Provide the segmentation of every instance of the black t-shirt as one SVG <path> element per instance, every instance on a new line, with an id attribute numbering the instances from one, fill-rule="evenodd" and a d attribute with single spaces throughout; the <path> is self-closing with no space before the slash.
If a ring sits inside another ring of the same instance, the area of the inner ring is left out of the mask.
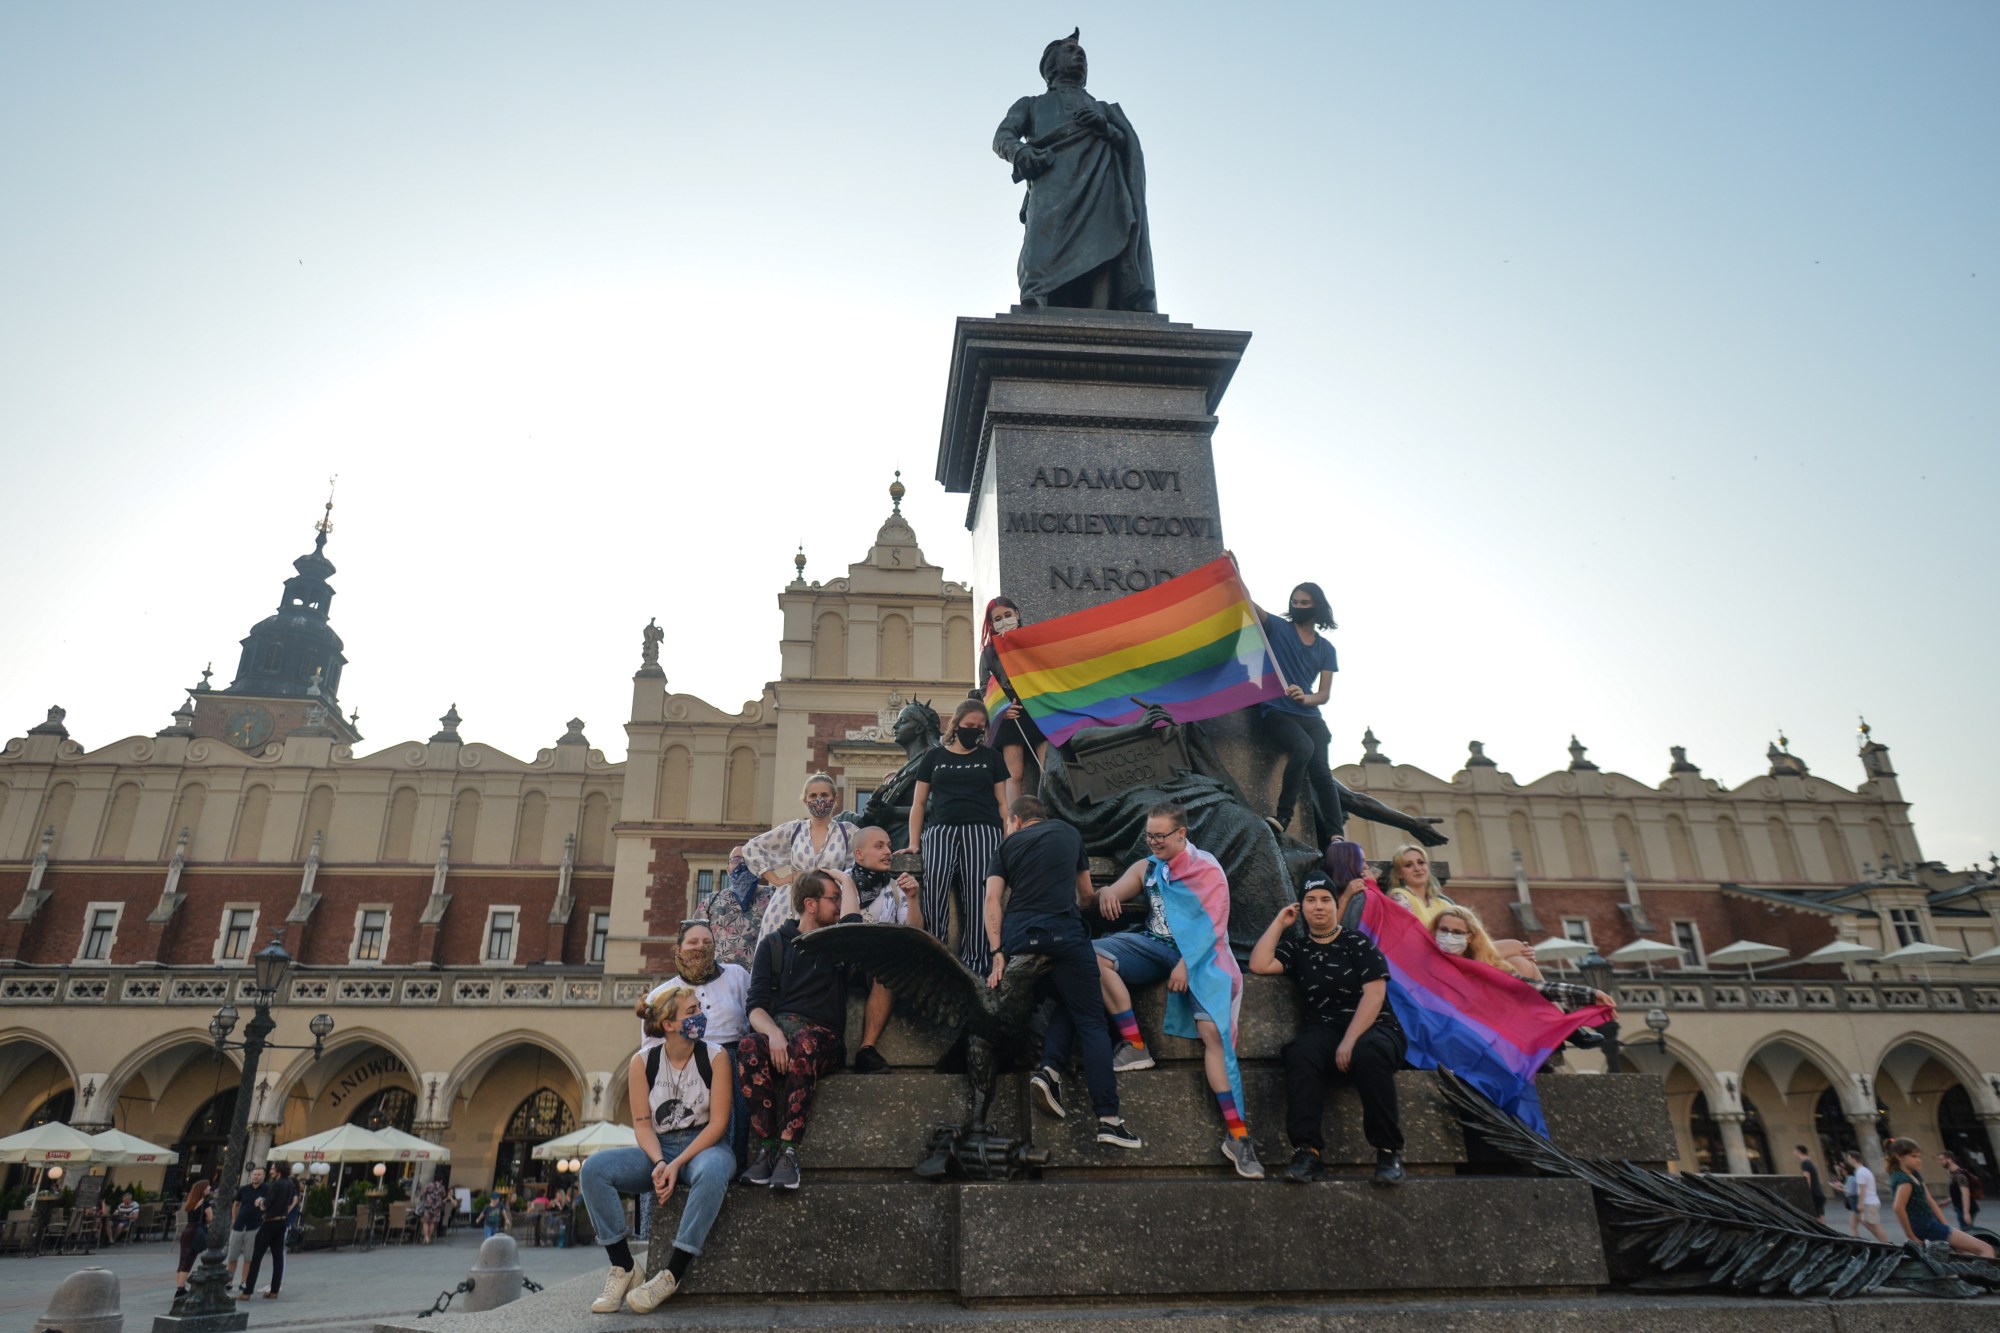
<path id="1" fill-rule="evenodd" d="M 240 1231 L 254 1230 L 261 1222 L 261 1216 L 254 1202 L 263 1193 L 262 1188 L 245 1183 L 236 1191 L 232 1229 Z"/>
<path id="2" fill-rule="evenodd" d="M 1060 920 L 1080 920 L 1075 888 L 1077 873 L 1088 869 L 1088 856 L 1079 831 L 1058 819 L 1035 822 L 1006 838 L 996 850 L 987 874 L 1005 880 L 1009 893 L 1003 925 L 1003 953 L 1015 940 L 1016 935 L 1035 925 L 1051 925 Z"/>
<path id="3" fill-rule="evenodd" d="M 1825 1197 L 1820 1173 L 1815 1163 L 1808 1159 L 1801 1159 L 1801 1170 L 1808 1180 L 1809 1188 L 1809 1197 L 1816 1200 L 1821 1200 Z"/>
<path id="4" fill-rule="evenodd" d="M 288 1176 L 281 1176 L 266 1185 L 263 1192 L 265 1206 L 260 1223 L 267 1226 L 283 1224 L 298 1195 L 298 1187 Z"/>
<path id="5" fill-rule="evenodd" d="M 845 1028 L 847 992 L 850 982 L 857 980 L 860 974 L 823 956 L 804 958 L 794 946 L 800 936 L 799 923 L 793 919 L 763 938 L 755 951 L 745 1013 L 761 1008 L 775 1019 L 786 1013 L 841 1034 Z M 860 922 L 863 918 L 856 912 L 840 917 L 840 924 Z"/>
<path id="6" fill-rule="evenodd" d="M 1004 758 L 991 749 L 980 747 L 967 754 L 957 754 L 943 746 L 934 746 L 919 760 L 914 779 L 931 784 L 924 825 L 976 825 L 999 826 L 1003 823 L 993 788 L 1010 777 Z"/>
<path id="7" fill-rule="evenodd" d="M 1323 944 L 1289 933 L 1276 946 L 1275 955 L 1296 987 L 1305 1022 L 1327 1025 L 1343 1035 L 1354 1016 L 1366 984 L 1389 978 L 1388 966 L 1374 943 L 1359 931 L 1342 928 L 1332 941 Z M 1373 1028 L 1401 1033 L 1386 996 Z"/>

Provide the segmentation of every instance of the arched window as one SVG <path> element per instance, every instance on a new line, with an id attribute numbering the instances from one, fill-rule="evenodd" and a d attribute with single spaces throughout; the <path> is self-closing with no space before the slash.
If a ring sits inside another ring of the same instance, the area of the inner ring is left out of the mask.
<path id="1" fill-rule="evenodd" d="M 404 1088 L 385 1088 L 365 1099 L 348 1118 L 347 1123 L 371 1130 L 391 1128 L 407 1133 L 413 1132 L 416 1103 L 415 1093 Z"/>
<path id="2" fill-rule="evenodd" d="M 1787 822 L 1780 816 L 1772 816 L 1767 823 L 1778 867 L 1780 880 L 1786 882 L 1798 882 L 1804 879 L 1797 846 Z"/>
<path id="3" fill-rule="evenodd" d="M 520 807 L 512 858 L 514 864 L 536 864 L 541 860 L 548 803 L 547 796 L 541 791 L 530 791 L 523 796 Z"/>
<path id="4" fill-rule="evenodd" d="M 813 656 L 811 674 L 818 678 L 845 678 L 848 674 L 846 630 L 846 622 L 839 613 L 827 612 L 820 615 L 815 622 Z"/>
<path id="5" fill-rule="evenodd" d="M 1542 871 L 1531 822 L 1524 812 L 1514 811 L 1507 818 L 1514 849 L 1521 853 L 1525 870 L 1530 876 L 1539 876 Z"/>
<path id="6" fill-rule="evenodd" d="M 75 786 L 69 782 L 58 782 L 49 789 L 45 798 L 41 817 L 37 820 L 32 848 L 39 849 L 41 832 L 51 827 L 56 830 L 58 853 L 67 830 L 67 824 L 74 798 Z"/>
<path id="7" fill-rule="evenodd" d="M 975 667 L 974 652 L 975 644 L 971 621 L 963 617 L 952 617 L 945 624 L 945 677 L 952 682 L 964 681 L 983 687 L 984 682 L 973 681 Z"/>
<path id="8" fill-rule="evenodd" d="M 519 1104 L 510 1119 L 496 1156 L 494 1184 L 510 1183 L 518 1186 L 526 1179 L 532 1163 L 532 1150 L 549 1139 L 571 1132 L 575 1127 L 574 1117 L 565 1101 L 550 1088 L 540 1088 Z"/>
<path id="9" fill-rule="evenodd" d="M 1597 877 L 1585 828 L 1580 817 L 1573 813 L 1565 813 L 1561 818 L 1566 857 L 1569 863 L 1570 877 L 1580 879 Z"/>
<path id="10" fill-rule="evenodd" d="M 756 752 L 748 747 L 739 747 L 731 751 L 726 775 L 724 822 L 746 823 L 754 820 L 758 759 Z"/>
<path id="11" fill-rule="evenodd" d="M 453 804 L 450 826 L 453 862 L 463 864 L 475 860 L 475 846 L 482 803 L 479 791 L 467 789 L 459 792 Z"/>
<path id="12" fill-rule="evenodd" d="M 1855 868 L 1844 839 L 1832 818 L 1821 818 L 1818 822 L 1818 831 L 1830 875 L 1835 882 L 1844 884 L 1853 882 L 1855 878 Z"/>
<path id="13" fill-rule="evenodd" d="M 1738 826 L 1732 818 L 1725 815 L 1718 818 L 1718 834 L 1724 855 L 1726 875 L 1731 882 L 1744 882 L 1750 879 L 1749 861 Z"/>
<path id="14" fill-rule="evenodd" d="M 610 860 L 609 799 L 603 792 L 593 791 L 588 793 L 583 804 L 577 858 L 578 864 L 599 865 L 606 864 Z"/>
<path id="15" fill-rule="evenodd" d="M 1665 819 L 1675 878 L 1685 882 L 1700 879 L 1699 865 L 1687 825 L 1680 816 L 1671 814 Z"/>
<path id="16" fill-rule="evenodd" d="M 191 839 L 190 853 L 200 837 L 200 825 L 205 808 L 206 788 L 202 783 L 190 783 L 182 788 L 177 797 L 176 808 L 167 830 L 167 845 L 170 850 L 177 843 L 182 829 L 189 830 Z"/>
<path id="17" fill-rule="evenodd" d="M 882 617 L 879 626 L 878 676 L 899 681 L 910 677 L 912 654 L 910 623 L 902 615 L 892 613 Z"/>
<path id="18" fill-rule="evenodd" d="M 74 1112 L 75 1100 L 75 1089 L 66 1088 L 46 1098 L 22 1126 L 22 1130 L 35 1128 L 45 1124 L 54 1123 L 68 1124 Z"/>
<path id="19" fill-rule="evenodd" d="M 297 857 L 302 860 L 307 854 L 317 833 L 326 835 L 321 844 L 323 857 L 329 856 L 335 793 L 332 786 L 323 784 L 314 788 L 308 799 L 305 820 L 300 830 Z"/>
<path id="20" fill-rule="evenodd" d="M 1461 808 L 1454 813 L 1452 824 L 1455 842 L 1460 849 L 1460 856 L 1452 859 L 1462 862 L 1462 866 L 1456 866 L 1460 873 L 1477 875 L 1492 873 L 1484 850 L 1483 837 L 1477 817 L 1472 810 Z"/>
<path id="21" fill-rule="evenodd" d="M 270 787 L 260 784 L 251 786 L 243 794 L 239 808 L 238 820 L 230 851 L 230 859 L 239 861 L 254 860 L 259 856 L 270 800 Z"/>
<path id="22" fill-rule="evenodd" d="M 97 850 L 97 859 L 114 860 L 126 860 L 140 800 L 140 787 L 136 782 L 119 784 L 112 798 Z"/>
<path id="23" fill-rule="evenodd" d="M 1694 1150 L 1694 1169 L 1702 1173 L 1725 1172 L 1729 1169 L 1719 1126 L 1712 1116 L 1705 1092 L 1696 1094 L 1690 1107 L 1689 1131 Z"/>
<path id="24" fill-rule="evenodd" d="M 417 791 L 411 787 L 403 787 L 396 790 L 391 799 L 387 813 L 382 859 L 389 862 L 408 862 L 411 858 L 412 845 L 417 807 Z"/>
<path id="25" fill-rule="evenodd" d="M 1613 830 L 1619 849 L 1626 853 L 1635 876 L 1641 879 L 1651 878 L 1643 846 L 1629 817 L 1621 814 L 1614 817 Z"/>
<path id="26" fill-rule="evenodd" d="M 684 822 L 688 819 L 691 782 L 691 755 L 688 749 L 678 744 L 667 747 L 661 761 L 655 817 L 668 822 Z"/>

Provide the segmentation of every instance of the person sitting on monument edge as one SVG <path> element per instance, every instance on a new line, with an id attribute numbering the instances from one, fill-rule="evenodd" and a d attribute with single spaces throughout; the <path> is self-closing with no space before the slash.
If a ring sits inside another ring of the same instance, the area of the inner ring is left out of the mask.
<path id="1" fill-rule="evenodd" d="M 811 1103 L 818 1080 L 843 1064 L 842 1028 L 845 1021 L 848 985 L 859 974 L 826 959 L 800 957 L 796 945 L 800 936 L 834 923 L 861 922 L 857 892 L 851 877 L 810 869 L 792 882 L 791 895 L 797 916 L 761 941 L 751 973 L 749 1032 L 738 1045 L 738 1078 L 750 1110 L 754 1154 L 741 1179 L 746 1184 L 796 1189 L 801 1179 L 797 1152 L 805 1137 Z"/>
<path id="2" fill-rule="evenodd" d="M 1005 796 L 1006 807 L 1011 809 L 1014 799 L 1023 794 L 1027 755 L 1033 753 L 1037 780 L 1048 748 L 1046 738 L 1013 694 L 1012 686 L 994 640 L 1018 628 L 1023 621 L 1017 604 L 1001 595 L 988 601 L 981 629 L 981 652 L 977 673 L 977 689 L 983 693 L 988 681 L 997 681 L 1012 702 L 1005 715 L 993 728 L 988 742 L 1003 755 L 1008 771 Z"/>
<path id="3" fill-rule="evenodd" d="M 733 1071 L 730 1053 L 706 1038 L 708 1018 L 696 989 L 676 979 L 659 992 L 647 1011 L 646 1034 L 655 1044 L 634 1054 L 628 1066 L 628 1092 L 635 1146 L 598 1152 L 585 1159 L 578 1181 L 597 1237 L 611 1264 L 602 1291 L 589 1307 L 595 1313 L 614 1313 L 622 1307 L 644 1315 L 675 1293 L 720 1211 L 736 1163 L 726 1143 Z M 656 1206 L 664 1206 L 683 1180 L 689 1189 L 666 1268 L 645 1278 L 628 1241 L 622 1195 L 647 1193 Z"/>
<path id="4" fill-rule="evenodd" d="M 1445 893 L 1433 870 L 1425 848 L 1406 842 L 1392 852 L 1388 866 L 1386 891 L 1390 899 L 1409 910 L 1429 926 L 1440 911 L 1456 905 Z M 1495 951 L 1511 971 L 1529 981 L 1540 981 L 1543 975 L 1535 962 L 1533 947 L 1519 939 L 1505 938 L 1491 940 Z M 1343 911 L 1347 904 L 1343 893 Z"/>
<path id="5" fill-rule="evenodd" d="M 730 848 L 726 870 L 722 880 L 699 907 L 714 932 L 717 960 L 748 967 L 758 940 L 763 915 L 774 893 L 773 887 L 748 867 L 743 846 Z"/>
<path id="6" fill-rule="evenodd" d="M 1478 914 L 1471 908 L 1454 904 L 1440 910 L 1432 921 L 1433 936 L 1441 951 L 1483 963 L 1533 984 L 1543 998 L 1565 1011 L 1588 1005 L 1603 1005 L 1616 1010 L 1618 1000 L 1612 995 L 1585 985 L 1545 977 L 1531 963 L 1503 958 Z"/>
<path id="7" fill-rule="evenodd" d="M 990 967 L 985 932 L 981 927 L 986 871 L 1003 835 L 1002 811 L 1008 774 L 1003 757 L 983 744 L 989 721 L 984 701 L 966 698 L 955 707 L 944 744 L 929 749 L 918 762 L 908 825 L 910 845 L 902 850 L 920 852 L 924 869 L 920 913 L 931 935 L 951 946 L 951 907 L 959 912 L 957 948 L 961 962 L 976 976 L 985 976 Z"/>
<path id="8" fill-rule="evenodd" d="M 1284 767 L 1272 827 L 1282 837 L 1303 791 L 1310 803 L 1318 839 L 1324 840 L 1341 830 L 1344 822 L 1328 756 L 1331 736 L 1319 710 L 1329 697 L 1332 675 L 1339 669 L 1334 645 L 1316 631 L 1337 628 L 1330 605 L 1317 583 L 1299 583 L 1291 592 L 1286 618 L 1258 609 L 1271 651 L 1285 684 L 1284 696 L 1260 704 L 1257 724 L 1264 739 L 1284 755 Z"/>
<path id="9" fill-rule="evenodd" d="M 893 851 L 889 834 L 881 827 L 865 826 L 853 836 L 855 865 L 852 878 L 863 920 L 923 927 L 922 907 L 917 898 L 920 885 L 913 875 L 892 872 Z M 887 987 L 871 978 L 864 1014 L 862 1044 L 853 1057 L 852 1066 L 855 1073 L 886 1073 L 889 1065 L 876 1048 L 893 1010 L 894 996 Z"/>
<path id="10" fill-rule="evenodd" d="M 808 817 L 780 824 L 743 844 L 747 868 L 780 889 L 792 883 L 798 875 L 812 869 L 851 871 L 854 862 L 852 845 L 855 826 L 834 817 L 838 801 L 836 784 L 831 776 L 822 772 L 807 777 L 800 795 Z M 774 891 L 759 922 L 758 942 L 797 915 L 789 894 Z"/>
<path id="11" fill-rule="evenodd" d="M 1407 1040 L 1387 1000 L 1388 965 L 1375 944 L 1359 930 L 1341 925 L 1332 880 L 1316 875 L 1305 884 L 1300 903 L 1281 908 L 1252 951 L 1249 967 L 1255 975 L 1288 975 L 1295 988 L 1303 1016 L 1298 1033 L 1280 1050 L 1286 1086 L 1287 1134 L 1294 1147 L 1294 1158 L 1282 1175 L 1288 1182 L 1309 1183 L 1323 1176 L 1323 1118 L 1327 1083 L 1336 1076 L 1352 1079 L 1361 1100 L 1364 1138 L 1376 1150 L 1375 1183 L 1396 1184 L 1404 1178 L 1401 1132 L 1394 1076 L 1406 1053 Z M 1304 939 L 1289 928 L 1303 918 Z"/>
<path id="12" fill-rule="evenodd" d="M 691 918 L 680 923 L 675 955 L 675 976 L 653 988 L 634 1008 L 641 1023 L 641 1053 L 661 1044 L 664 1037 L 649 1017 L 656 1001 L 675 985 L 692 987 L 706 1018 L 705 1040 L 725 1048 L 734 1060 L 740 1039 L 748 1029 L 747 1020 L 750 974 L 739 964 L 718 962 L 715 936 L 709 921 Z M 740 1100 L 733 1100 L 729 1143 L 741 1167 L 747 1165 L 748 1109 Z M 649 1228 L 641 1224 L 640 1235 L 648 1234 Z M 647 1196 L 640 1195 L 642 1208 Z"/>
<path id="13" fill-rule="evenodd" d="M 988 984 L 997 989 L 1009 959 L 1038 954 L 1052 961 L 1047 981 L 1057 998 L 1038 1065 L 1028 1083 L 1041 1108 L 1060 1119 L 1067 1115 L 1062 1100 L 1061 1071 L 1068 1069 L 1073 1041 L 1081 1037 L 1085 1081 L 1098 1122 L 1097 1142 L 1135 1149 L 1144 1145 L 1121 1119 L 1097 958 L 1078 909 L 1097 900 L 1089 872 L 1089 859 L 1079 832 L 1065 822 L 1051 821 L 1037 796 L 1018 796 L 1009 806 L 1008 835 L 994 855 L 986 883 L 984 926 L 993 957 Z"/>
<path id="14" fill-rule="evenodd" d="M 1947 1244 L 1952 1252 L 1989 1260 L 1995 1258 L 1995 1248 L 1986 1242 L 1950 1225 L 1936 1199 L 1929 1191 L 1922 1178 L 1923 1150 L 1915 1140 L 1905 1137 L 1894 1137 L 1882 1144 L 1885 1158 L 1892 1171 L 1888 1181 L 1894 1211 L 1906 1235 L 1917 1243 L 1940 1242 Z"/>
<path id="15" fill-rule="evenodd" d="M 1148 909 L 1143 927 L 1105 936 L 1095 942 L 1104 1005 L 1114 1029 L 1113 1073 L 1149 1069 L 1154 1064 L 1135 1019 L 1130 989 L 1166 980 L 1169 994 L 1164 1030 L 1171 1035 L 1201 1040 L 1207 1084 L 1215 1096 L 1227 1135 L 1220 1148 L 1241 1177 L 1260 1180 L 1265 1175 L 1228 1071 L 1234 1055 L 1232 1041 L 1224 1037 L 1209 1005 L 1226 1005 L 1233 1039 L 1243 977 L 1228 947 L 1228 901 L 1225 876 L 1217 860 L 1188 841 L 1186 808 L 1175 802 L 1162 802 L 1149 811 L 1143 835 L 1150 855 L 1132 865 L 1096 895 L 1100 913 L 1107 921 L 1121 919 L 1124 903 L 1144 892 Z M 1183 907 L 1168 900 L 1168 893 L 1186 895 L 1192 914 L 1220 911 L 1220 920 L 1211 917 L 1211 939 L 1197 952 L 1183 952 L 1170 921 Z M 1212 910 L 1196 900 L 1187 885 L 1197 875 L 1224 886 L 1219 902 Z"/>

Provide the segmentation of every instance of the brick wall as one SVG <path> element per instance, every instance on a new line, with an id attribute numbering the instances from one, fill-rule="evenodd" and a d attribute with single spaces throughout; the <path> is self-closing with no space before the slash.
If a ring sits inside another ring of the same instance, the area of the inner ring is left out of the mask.
<path id="1" fill-rule="evenodd" d="M 810 760 L 813 771 L 824 771 L 837 778 L 842 776 L 842 769 L 832 763 L 830 756 L 831 746 L 845 740 L 848 732 L 876 724 L 876 713 L 816 713 L 811 714 L 812 727 L 809 743 Z M 778 809 L 785 809 L 792 793 L 782 788 L 776 792 Z"/>
<path id="2" fill-rule="evenodd" d="M 657 836 L 651 839 L 652 847 L 645 917 L 646 933 L 650 936 L 676 935 L 686 907 L 689 876 L 688 855 L 725 857 L 731 848 L 741 844 L 743 837 L 712 837 Z M 663 972 L 673 967 L 674 949 L 671 944 L 647 944 L 641 951 L 648 971 Z"/>

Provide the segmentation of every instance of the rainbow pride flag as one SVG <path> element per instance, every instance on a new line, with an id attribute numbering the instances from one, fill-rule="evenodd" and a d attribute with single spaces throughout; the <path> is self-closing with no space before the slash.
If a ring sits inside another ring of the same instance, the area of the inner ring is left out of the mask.
<path id="1" fill-rule="evenodd" d="M 1161 706 L 1177 721 L 1194 721 L 1223 715 L 1284 694 L 1284 683 L 1232 557 L 1225 555 L 1190 572 L 1098 606 L 1021 627 L 995 640 L 1015 696 L 1051 742 L 1060 745 L 1084 727 L 1122 725 L 1140 718 L 1144 704 Z"/>
<path id="2" fill-rule="evenodd" d="M 983 700 L 988 714 L 989 736 L 995 732 L 1004 718 L 1013 710 L 1014 704 L 996 675 L 989 674 L 983 693 Z"/>
<path id="3" fill-rule="evenodd" d="M 1375 888 L 1371 881 L 1365 895 L 1360 929 L 1374 941 L 1389 966 L 1388 1000 L 1408 1039 L 1407 1062 L 1414 1068 L 1448 1067 L 1501 1108 L 1541 1133 L 1548 1133 L 1533 1079 L 1543 1063 L 1575 1029 L 1612 1020 L 1614 1012 L 1602 1006 L 1586 1006 L 1565 1014 L 1528 983 L 1479 961 L 1443 953 L 1422 920 Z"/>

